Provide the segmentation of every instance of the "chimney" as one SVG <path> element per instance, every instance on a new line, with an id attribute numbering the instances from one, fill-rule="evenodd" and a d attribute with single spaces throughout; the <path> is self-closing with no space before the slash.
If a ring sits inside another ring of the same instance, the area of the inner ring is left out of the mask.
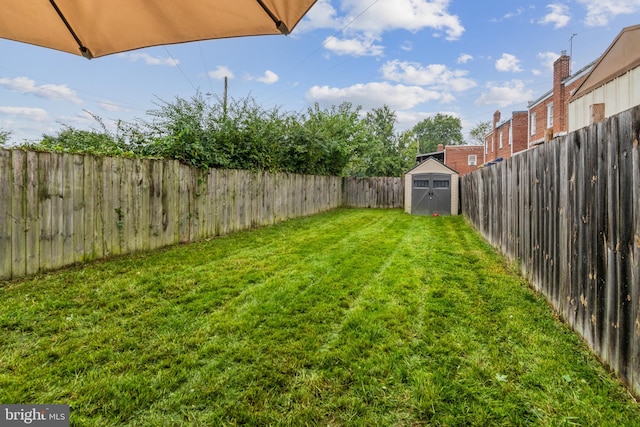
<path id="1" fill-rule="evenodd" d="M 562 51 L 560 56 L 554 63 L 553 101 L 554 105 L 553 116 L 553 133 L 555 134 L 566 131 L 566 112 L 567 108 L 566 101 L 568 100 L 568 96 L 565 92 L 564 80 L 570 75 L 570 63 L 571 59 L 566 53 L 566 51 Z"/>
<path id="2" fill-rule="evenodd" d="M 444 151 L 444 144 L 438 144 L 437 146 L 437 150 L 438 152 L 443 151 Z"/>
<path id="3" fill-rule="evenodd" d="M 501 114 L 499 110 L 497 110 L 494 112 L 493 119 L 493 132 L 495 132 L 497 125 L 500 122 Z"/>

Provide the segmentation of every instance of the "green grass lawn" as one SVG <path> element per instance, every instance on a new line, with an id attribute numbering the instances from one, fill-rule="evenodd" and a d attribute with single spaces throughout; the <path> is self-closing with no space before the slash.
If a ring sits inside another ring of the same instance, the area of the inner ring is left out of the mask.
<path id="1" fill-rule="evenodd" d="M 640 408 L 621 384 L 597 362 L 578 337 L 556 319 L 552 311 L 460 217 L 416 217 L 394 210 L 340 210 L 204 242 L 111 260 L 17 281 L 0 283 L 0 403 L 70 403 L 72 426 L 216 426 L 220 425 L 437 426 L 552 425 L 615 426 L 640 425 Z"/>

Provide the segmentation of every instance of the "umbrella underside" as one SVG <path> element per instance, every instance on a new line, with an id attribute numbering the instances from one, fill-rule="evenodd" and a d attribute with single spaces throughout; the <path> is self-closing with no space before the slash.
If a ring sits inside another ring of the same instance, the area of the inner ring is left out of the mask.
<path id="1" fill-rule="evenodd" d="M 146 1 L 118 0 L 86 0 L 79 2 L 75 0 L 6 0 L 0 15 L 0 38 L 4 38 L 59 50 L 92 58 L 145 47 L 203 40 L 257 35 L 288 34 L 317 0 L 183 0 L 179 2 L 167 0 Z"/>

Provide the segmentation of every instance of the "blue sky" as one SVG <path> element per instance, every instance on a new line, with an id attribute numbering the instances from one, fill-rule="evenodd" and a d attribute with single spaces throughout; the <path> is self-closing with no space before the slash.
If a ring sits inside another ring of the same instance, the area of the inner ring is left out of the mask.
<path id="1" fill-rule="evenodd" d="M 572 68 L 575 72 L 600 56 L 624 26 L 640 24 L 640 0 L 506 1 L 440 0 L 319 0 L 289 36 L 267 36 L 197 42 L 144 49 L 89 60 L 62 52 L 0 39 L 0 130 L 12 131 L 12 143 L 38 139 L 44 133 L 53 134 L 68 125 L 82 129 L 99 128 L 91 115 L 98 116 L 109 128 L 118 120 L 131 121 L 146 116 L 159 100 L 171 101 L 177 97 L 189 98 L 199 91 L 214 97 L 222 97 L 224 76 L 228 77 L 230 97 L 237 99 L 252 97 L 262 108 L 302 112 L 315 103 L 327 108 L 347 101 L 366 110 L 387 105 L 397 113 L 396 130 L 401 131 L 438 112 L 460 117 L 465 135 L 478 122 L 491 120 L 494 110 L 501 109 L 504 118 L 552 88 L 552 63 L 563 50 L 573 53 Z"/>

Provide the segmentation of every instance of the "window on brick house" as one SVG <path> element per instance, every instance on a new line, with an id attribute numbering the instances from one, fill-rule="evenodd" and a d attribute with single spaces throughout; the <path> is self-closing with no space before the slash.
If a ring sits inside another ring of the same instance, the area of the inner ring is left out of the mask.
<path id="1" fill-rule="evenodd" d="M 503 134 L 504 133 L 500 132 L 499 139 L 499 148 L 502 149 L 503 147 Z"/>
<path id="2" fill-rule="evenodd" d="M 554 109 L 553 102 L 547 105 L 547 128 L 552 128 L 553 126 L 553 107 Z"/>
<path id="3" fill-rule="evenodd" d="M 513 128 L 511 125 L 509 128 L 509 135 L 508 144 L 510 145 L 512 144 L 513 136 Z"/>
<path id="4" fill-rule="evenodd" d="M 530 133 L 531 135 L 535 135 L 536 133 L 536 113 L 532 113 L 531 116 Z"/>
<path id="5" fill-rule="evenodd" d="M 477 155 L 468 155 L 468 165 L 471 166 L 476 166 L 477 164 Z"/>

